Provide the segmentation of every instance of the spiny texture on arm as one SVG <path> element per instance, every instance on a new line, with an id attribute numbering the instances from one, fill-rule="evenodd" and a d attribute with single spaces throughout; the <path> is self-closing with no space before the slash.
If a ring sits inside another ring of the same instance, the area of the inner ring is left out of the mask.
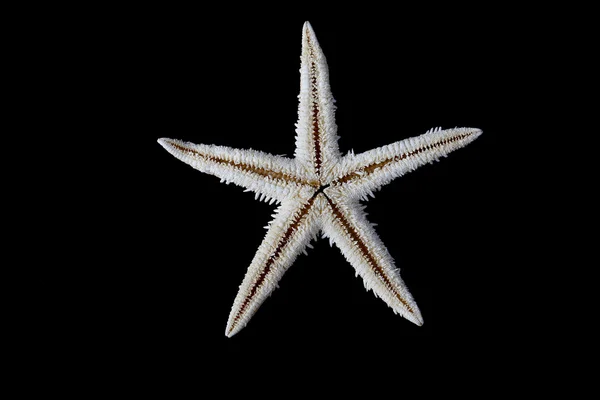
<path id="1" fill-rule="evenodd" d="M 325 57 L 312 28 L 307 21 L 303 28 L 301 62 L 301 80 L 299 100 L 298 121 L 296 125 L 296 149 L 295 156 L 299 163 L 305 167 L 313 179 L 324 182 L 328 173 L 340 157 L 338 146 L 337 126 L 335 122 L 335 102 L 330 89 L 328 66 Z"/>
<path id="2" fill-rule="evenodd" d="M 267 233 L 250 265 L 233 304 L 225 332 L 228 337 L 232 336 L 244 327 L 266 299 L 278 286 L 279 281 L 298 256 L 309 244 L 310 240 L 315 239 L 319 229 L 318 216 L 322 204 L 318 204 L 320 200 L 315 196 L 311 196 L 308 200 L 300 199 L 284 202 L 277 210 L 273 221 L 269 224 Z"/>
<path id="3" fill-rule="evenodd" d="M 256 193 L 255 197 L 272 203 L 277 200 L 278 204 L 284 199 L 299 191 L 309 183 L 309 178 L 294 160 L 253 150 L 236 149 L 223 146 L 195 144 L 174 139 L 162 138 L 158 140 L 161 145 L 174 156 L 199 171 L 220 177 L 222 182 L 236 184 Z"/>
<path id="4" fill-rule="evenodd" d="M 393 259 L 372 226 L 367 220 L 363 208 L 357 201 L 349 203 L 330 195 L 326 198 L 329 208 L 324 212 L 323 223 L 323 231 L 340 250 L 350 264 L 355 268 L 357 275 L 361 276 L 367 290 L 371 290 L 398 314 L 418 325 L 422 325 L 423 321 L 419 308 L 401 278 L 399 269 L 395 267 Z"/>
<path id="5" fill-rule="evenodd" d="M 353 198 L 365 199 L 374 192 L 394 179 L 414 170 L 425 164 L 433 162 L 453 151 L 467 145 L 481 135 L 482 130 L 474 128 L 457 128 L 444 130 L 438 129 L 433 129 L 422 135 L 400 141 L 356 155 L 350 154 L 345 156 L 335 170 L 337 178 L 332 182 L 332 186 L 347 194 L 351 193 Z"/>

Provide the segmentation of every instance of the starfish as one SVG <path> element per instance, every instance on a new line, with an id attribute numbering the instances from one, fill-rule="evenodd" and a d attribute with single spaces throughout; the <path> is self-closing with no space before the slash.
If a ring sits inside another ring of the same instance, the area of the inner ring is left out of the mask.
<path id="1" fill-rule="evenodd" d="M 392 257 L 367 219 L 364 207 L 360 202 L 394 179 L 425 164 L 430 163 L 475 140 L 483 132 L 475 128 L 433 129 L 419 136 L 403 140 L 356 155 L 352 152 L 342 156 L 338 147 L 337 127 L 334 118 L 335 102 L 330 89 L 328 68 L 325 57 L 310 24 L 306 22 L 302 28 L 301 77 L 295 155 L 293 159 L 252 150 L 237 149 L 214 145 L 195 144 L 174 139 L 162 138 L 157 141 L 172 155 L 202 172 L 215 175 L 228 184 L 233 183 L 255 193 L 255 198 L 279 205 L 268 226 L 266 235 L 250 265 L 233 304 L 226 327 L 225 335 L 231 337 L 241 330 L 275 289 L 285 272 L 317 236 L 319 232 L 337 246 L 362 279 L 367 290 L 371 290 L 399 315 L 420 326 L 424 322 L 418 307 L 403 281 Z"/>

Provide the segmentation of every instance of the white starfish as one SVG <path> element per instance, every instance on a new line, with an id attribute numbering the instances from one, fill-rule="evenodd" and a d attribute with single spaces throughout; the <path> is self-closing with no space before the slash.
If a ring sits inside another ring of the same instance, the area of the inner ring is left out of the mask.
<path id="1" fill-rule="evenodd" d="M 244 150 L 212 145 L 201 145 L 163 138 L 158 141 L 169 152 L 182 161 L 203 172 L 215 175 L 227 183 L 232 182 L 256 193 L 256 198 L 280 204 L 267 228 L 267 233 L 248 269 L 234 302 L 226 328 L 226 335 L 230 337 L 240 331 L 277 286 L 284 273 L 317 235 L 319 231 L 340 249 L 345 257 L 363 279 L 367 290 L 371 290 L 397 313 L 418 325 L 423 323 L 420 311 L 400 276 L 391 256 L 367 219 L 360 201 L 394 179 L 469 143 L 481 135 L 481 130 L 473 128 L 433 129 L 420 136 L 404 140 L 357 155 L 350 153 L 341 157 L 337 142 L 337 128 L 334 117 L 335 105 L 330 88 L 326 60 L 310 24 L 306 22 L 303 27 L 299 113 L 294 160 L 253 150 Z"/>

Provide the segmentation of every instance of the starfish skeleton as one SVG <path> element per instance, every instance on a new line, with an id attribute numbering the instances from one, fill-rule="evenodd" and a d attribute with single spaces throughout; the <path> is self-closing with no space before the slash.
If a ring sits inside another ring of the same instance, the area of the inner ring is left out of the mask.
<path id="1" fill-rule="evenodd" d="M 301 62 L 301 78 L 295 159 L 272 155 L 253 150 L 245 150 L 213 145 L 200 145 L 174 139 L 160 138 L 159 143 L 174 156 L 202 172 L 214 175 L 227 183 L 233 183 L 255 192 L 255 198 L 280 204 L 267 228 L 267 233 L 248 269 L 234 302 L 226 328 L 226 336 L 231 337 L 243 328 L 266 299 L 278 286 L 278 282 L 297 257 L 320 232 L 341 250 L 347 260 L 361 277 L 367 290 L 371 290 L 398 314 L 418 325 L 422 325 L 423 321 L 420 311 L 401 278 L 390 254 L 367 219 L 360 201 L 396 178 L 468 144 L 482 133 L 477 128 L 433 129 L 422 135 L 400 141 L 356 155 L 352 153 L 342 156 L 339 152 L 334 100 L 331 93 L 326 60 L 311 25 L 307 22 L 303 26 Z"/>

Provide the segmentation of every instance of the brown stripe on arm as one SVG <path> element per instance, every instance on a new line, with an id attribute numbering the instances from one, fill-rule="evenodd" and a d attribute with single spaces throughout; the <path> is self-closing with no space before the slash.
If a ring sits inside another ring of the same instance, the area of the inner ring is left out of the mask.
<path id="1" fill-rule="evenodd" d="M 325 196 L 329 204 L 336 219 L 346 234 L 350 236 L 351 240 L 354 242 L 363 258 L 372 269 L 376 276 L 384 285 L 406 308 L 411 314 L 415 313 L 409 303 L 403 298 L 401 293 L 396 288 L 391 279 L 383 268 L 378 262 L 375 256 L 369 249 L 365 242 L 361 237 L 352 224 L 344 215 L 341 209 L 327 196 Z"/>
<path id="2" fill-rule="evenodd" d="M 310 67 L 310 79 L 312 87 L 311 93 L 312 111 L 312 135 L 314 147 L 314 168 L 317 176 L 320 176 L 320 171 L 322 162 L 321 147 L 321 132 L 319 120 L 320 113 L 319 106 L 319 95 L 317 77 L 317 66 L 315 62 L 315 53 L 309 36 L 307 39 L 311 62 Z"/>
<path id="3" fill-rule="evenodd" d="M 268 177 L 274 179 L 301 184 L 316 186 L 318 186 L 318 182 L 310 182 L 296 176 L 286 173 L 269 170 L 264 168 L 240 162 L 236 162 L 212 155 L 204 154 L 196 150 L 185 147 L 175 143 L 171 143 L 171 146 L 182 152 L 190 154 L 196 157 L 199 157 L 207 161 L 213 162 L 218 164 L 231 166 L 241 171 L 248 172 L 264 177 Z"/>
<path id="4" fill-rule="evenodd" d="M 332 184 L 333 185 L 346 183 L 352 180 L 369 175 L 379 168 L 386 166 L 388 164 L 398 160 L 394 157 L 377 163 L 373 163 L 363 167 L 361 167 L 354 171 L 335 180 Z"/>
<path id="5" fill-rule="evenodd" d="M 472 135 L 469 133 L 462 134 L 452 137 L 443 139 L 429 145 L 429 144 L 422 146 L 414 150 L 391 157 L 382 161 L 372 163 L 358 168 L 332 182 L 332 185 L 337 185 L 346 183 L 356 179 L 364 178 L 375 172 L 375 171 L 392 163 L 401 161 L 417 155 L 425 151 L 432 150 L 466 138 Z"/>
<path id="6" fill-rule="evenodd" d="M 314 154 L 315 171 L 319 177 L 320 176 L 321 160 L 321 142 L 319 123 L 319 114 L 318 97 L 318 93 L 316 75 L 316 67 L 313 61 L 312 66 L 312 81 L 313 87 L 312 92 L 313 112 L 312 116 L 313 120 L 313 128 Z"/>
<path id="7" fill-rule="evenodd" d="M 269 257 L 247 295 L 245 296 L 241 306 L 235 315 L 234 319 L 229 331 L 233 331 L 244 314 L 247 310 L 250 304 L 259 290 L 264 284 L 267 277 L 273 270 L 275 263 L 286 249 L 287 246 L 290 242 L 293 235 L 298 232 L 298 229 L 300 225 L 305 219 L 314 203 L 316 197 L 316 193 L 304 205 L 292 220 L 279 241 L 277 246 L 270 257 Z"/>

